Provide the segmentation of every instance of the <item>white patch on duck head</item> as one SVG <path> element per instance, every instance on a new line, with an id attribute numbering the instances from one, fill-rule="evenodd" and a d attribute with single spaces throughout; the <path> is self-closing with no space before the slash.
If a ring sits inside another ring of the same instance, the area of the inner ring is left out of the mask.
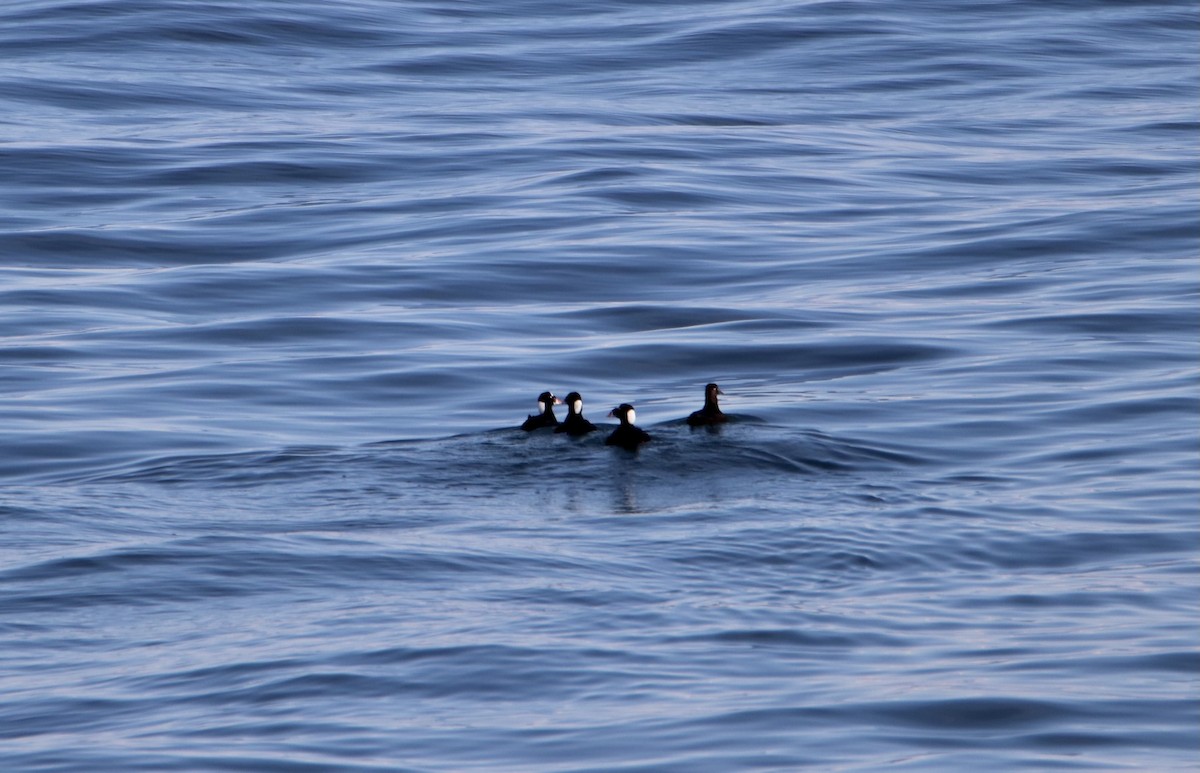
<path id="1" fill-rule="evenodd" d="M 544 413 L 546 409 L 546 403 L 540 399 L 537 403 L 538 410 L 538 414 Z"/>
<path id="2" fill-rule="evenodd" d="M 634 424 L 636 419 L 636 413 L 633 408 L 629 408 L 626 414 L 625 418 L 629 424 Z"/>
<path id="3" fill-rule="evenodd" d="M 583 403 L 581 399 L 573 400 L 570 407 L 573 413 L 577 414 L 581 414 L 582 405 Z"/>

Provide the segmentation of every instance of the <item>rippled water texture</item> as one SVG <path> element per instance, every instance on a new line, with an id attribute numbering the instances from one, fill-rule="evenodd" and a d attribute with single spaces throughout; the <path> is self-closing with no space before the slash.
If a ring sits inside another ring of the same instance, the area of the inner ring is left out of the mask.
<path id="1" fill-rule="evenodd" d="M 0 7 L 0 769 L 15 770 L 729 771 L 734 770 L 1195 770 L 1200 763 L 1200 528 L 1200 351 L 1198 10 L 1193 2 L 561 2 L 15 0 Z M 585 414 L 603 428 L 581 439 L 516 429 L 545 390 L 583 393 Z M 603 444 L 617 403 L 630 402 L 654 440 L 634 454 Z M 684 425 L 708 381 L 721 383 L 732 422 L 710 431 Z"/>

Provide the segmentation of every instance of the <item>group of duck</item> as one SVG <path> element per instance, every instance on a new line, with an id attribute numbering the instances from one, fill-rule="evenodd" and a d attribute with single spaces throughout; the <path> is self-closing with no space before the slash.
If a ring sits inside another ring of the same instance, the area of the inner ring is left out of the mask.
<path id="1" fill-rule="evenodd" d="M 582 412 L 583 400 L 579 392 L 570 392 L 563 401 L 548 391 L 538 396 L 539 413 L 528 416 L 520 428 L 528 432 L 546 428 L 575 437 L 586 435 L 598 428 L 584 417 Z M 622 403 L 607 414 L 620 420 L 619 426 L 605 439 L 605 444 L 621 447 L 629 451 L 636 451 L 639 446 L 651 440 L 651 435 L 635 425 L 635 409 L 631 404 Z M 727 422 L 729 417 L 720 410 L 718 396 L 724 394 L 714 382 L 705 386 L 705 406 L 687 416 L 686 423 L 693 427 L 710 426 Z M 566 403 L 567 417 L 560 423 L 554 413 L 554 406 Z"/>

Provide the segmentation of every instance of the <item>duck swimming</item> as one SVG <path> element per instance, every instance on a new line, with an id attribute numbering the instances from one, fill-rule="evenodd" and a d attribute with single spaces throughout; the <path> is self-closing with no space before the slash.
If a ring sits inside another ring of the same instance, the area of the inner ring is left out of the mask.
<path id="1" fill-rule="evenodd" d="M 521 428 L 527 432 L 546 427 L 556 427 L 559 423 L 553 411 L 553 407 L 562 403 L 560 399 L 554 396 L 550 391 L 541 393 L 538 397 L 538 413 L 527 417 Z"/>
<path id="2" fill-rule="evenodd" d="M 716 383 L 708 383 L 705 388 L 705 401 L 703 407 L 689 415 L 686 420 L 687 424 L 692 427 L 707 426 L 727 422 L 729 417 L 722 412 L 718 404 L 718 395 L 724 394 Z"/>
<path id="3" fill-rule="evenodd" d="M 605 444 L 618 446 L 629 451 L 636 451 L 640 445 L 653 439 L 650 435 L 635 425 L 635 410 L 631 404 L 622 404 L 610 411 L 609 416 L 619 418 L 620 424 L 606 439 Z"/>
<path id="4" fill-rule="evenodd" d="M 583 401 L 581 395 L 577 392 L 570 392 L 565 399 L 568 413 L 562 423 L 555 428 L 555 433 L 566 433 L 574 437 L 582 436 L 597 429 L 595 425 L 583 417 L 582 412 Z"/>

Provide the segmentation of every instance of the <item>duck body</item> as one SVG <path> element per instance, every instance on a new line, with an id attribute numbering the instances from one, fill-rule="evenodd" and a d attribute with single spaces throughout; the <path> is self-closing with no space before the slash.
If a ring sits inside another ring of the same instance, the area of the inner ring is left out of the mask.
<path id="1" fill-rule="evenodd" d="M 574 437 L 582 436 L 597 429 L 595 425 L 582 416 L 582 396 L 577 392 L 572 392 L 567 395 L 565 402 L 568 412 L 563 422 L 555 428 L 555 433 L 565 433 Z"/>
<path id="2" fill-rule="evenodd" d="M 721 411 L 718 402 L 718 396 L 724 394 L 716 383 L 708 383 L 705 388 L 705 402 L 703 407 L 689 415 L 685 421 L 691 427 L 708 426 L 728 422 L 728 416 Z"/>
<path id="3" fill-rule="evenodd" d="M 618 446 L 628 451 L 636 451 L 640 445 L 650 441 L 653 437 L 634 424 L 635 411 L 632 405 L 622 404 L 608 414 L 619 419 L 620 424 L 608 437 L 605 441 L 606 445 Z"/>
<path id="4" fill-rule="evenodd" d="M 563 402 L 548 391 L 542 393 L 538 398 L 539 413 L 528 416 L 521 426 L 522 430 L 529 432 L 542 428 L 555 427 L 560 423 L 554 414 L 553 407 Z"/>

